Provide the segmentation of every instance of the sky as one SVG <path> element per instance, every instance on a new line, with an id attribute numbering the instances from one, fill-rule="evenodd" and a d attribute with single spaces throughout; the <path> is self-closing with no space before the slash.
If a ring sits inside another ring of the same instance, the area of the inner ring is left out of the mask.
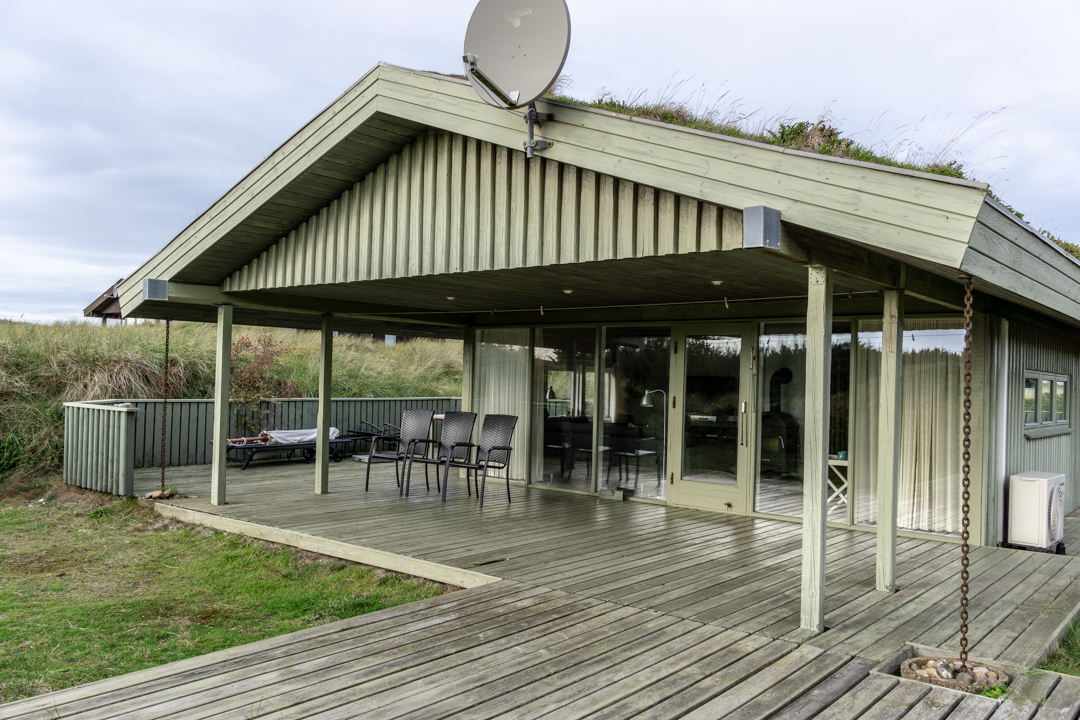
<path id="1" fill-rule="evenodd" d="M 84 307 L 167 243 L 258 163 L 379 61 L 422 70 L 461 73 L 460 55 L 473 0 L 407 0 L 389 3 L 354 0 L 94 0 L 0 0 L 0 318 L 46 322 L 79 318 Z M 605 91 L 625 98 L 674 96 L 694 107 L 748 115 L 752 125 L 784 118 L 815 120 L 825 114 L 854 140 L 897 154 L 960 160 L 973 178 L 985 182 L 1037 228 L 1080 243 L 1080 144 L 1075 120 L 1080 116 L 1080 2 L 916 0 L 898 3 L 835 0 L 772 0 L 767 3 L 568 0 L 573 35 L 564 74 L 572 82 L 567 94 L 588 100 Z"/>

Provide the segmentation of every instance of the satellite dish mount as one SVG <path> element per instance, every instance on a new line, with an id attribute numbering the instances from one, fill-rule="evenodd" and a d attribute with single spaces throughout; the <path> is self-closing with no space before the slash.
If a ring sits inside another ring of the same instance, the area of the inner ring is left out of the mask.
<path id="1" fill-rule="evenodd" d="M 545 150 L 551 147 L 551 141 L 535 139 L 535 128 L 554 116 L 537 112 L 534 102 L 552 87 L 564 65 L 570 43 L 570 20 L 565 0 L 534 0 L 530 7 L 522 7 L 513 0 L 479 0 L 468 26 L 463 57 L 466 74 L 478 95 L 486 102 L 501 109 L 510 110 L 526 106 L 527 139 L 523 144 L 527 157 L 532 158 L 535 150 Z"/>

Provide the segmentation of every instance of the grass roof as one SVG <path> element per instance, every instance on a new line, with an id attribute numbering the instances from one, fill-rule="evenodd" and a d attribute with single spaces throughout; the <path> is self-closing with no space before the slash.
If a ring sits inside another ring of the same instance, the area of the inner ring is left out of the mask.
<path id="1" fill-rule="evenodd" d="M 748 121 L 751 116 L 735 112 L 719 112 L 715 106 L 703 111 L 692 109 L 687 103 L 668 96 L 655 101 L 644 101 L 640 99 L 621 99 L 609 93 L 601 93 L 595 100 L 587 101 L 559 94 L 549 95 L 549 99 L 595 108 L 607 111 L 749 140 L 791 149 L 958 178 L 967 179 L 963 166 L 958 160 L 943 159 L 940 152 L 925 163 L 901 161 L 845 137 L 840 129 L 834 126 L 827 115 L 814 121 L 777 118 L 772 122 L 759 123 L 755 129 Z"/>

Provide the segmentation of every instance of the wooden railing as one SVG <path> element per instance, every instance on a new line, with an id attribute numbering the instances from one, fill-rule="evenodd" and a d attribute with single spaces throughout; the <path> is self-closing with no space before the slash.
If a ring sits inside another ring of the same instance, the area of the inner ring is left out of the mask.
<path id="1" fill-rule="evenodd" d="M 141 399 L 65 403 L 65 446 L 64 479 L 68 484 L 125 495 L 133 491 L 131 476 L 135 468 L 159 466 L 161 462 L 161 425 L 162 401 Z M 168 400 L 165 451 L 166 467 L 210 463 L 212 458 L 210 441 L 213 430 L 213 399 Z M 417 398 L 334 398 L 331 407 L 331 425 L 345 432 L 359 427 L 361 420 L 381 427 L 384 423 L 398 424 L 403 410 L 408 407 L 425 407 L 441 413 L 460 409 L 460 398 Z M 315 427 L 318 399 L 293 398 L 270 401 L 265 406 L 268 429 L 299 429 Z M 264 428 L 238 426 L 235 402 L 230 409 L 230 437 L 256 433 Z M 123 473 L 108 463 L 119 462 L 124 458 Z M 118 403 L 130 404 L 130 408 L 114 407 Z"/>
<path id="2" fill-rule="evenodd" d="M 135 442 L 138 408 L 116 406 L 114 401 L 64 403 L 65 427 L 63 476 L 66 484 L 124 496 L 134 493 Z"/>

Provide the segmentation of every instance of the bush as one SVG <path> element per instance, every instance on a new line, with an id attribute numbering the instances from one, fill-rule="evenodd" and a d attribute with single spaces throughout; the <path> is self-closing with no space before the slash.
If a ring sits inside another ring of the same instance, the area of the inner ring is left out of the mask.
<path id="1" fill-rule="evenodd" d="M 63 402 L 82 400 L 159 398 L 161 394 L 165 327 L 157 323 L 101 326 L 81 323 L 32 324 L 0 320 L 0 478 L 59 470 L 63 456 Z M 333 394 L 345 397 L 457 396 L 461 387 L 461 345 L 460 341 L 415 340 L 388 347 L 379 341 L 342 334 L 335 339 Z M 293 396 L 317 396 L 318 383 L 319 332 L 274 329 L 235 328 L 236 337 L 254 336 L 281 350 L 265 382 Z M 213 397 L 215 329 L 212 324 L 172 323 L 170 350 L 170 397 L 188 399 Z"/>

